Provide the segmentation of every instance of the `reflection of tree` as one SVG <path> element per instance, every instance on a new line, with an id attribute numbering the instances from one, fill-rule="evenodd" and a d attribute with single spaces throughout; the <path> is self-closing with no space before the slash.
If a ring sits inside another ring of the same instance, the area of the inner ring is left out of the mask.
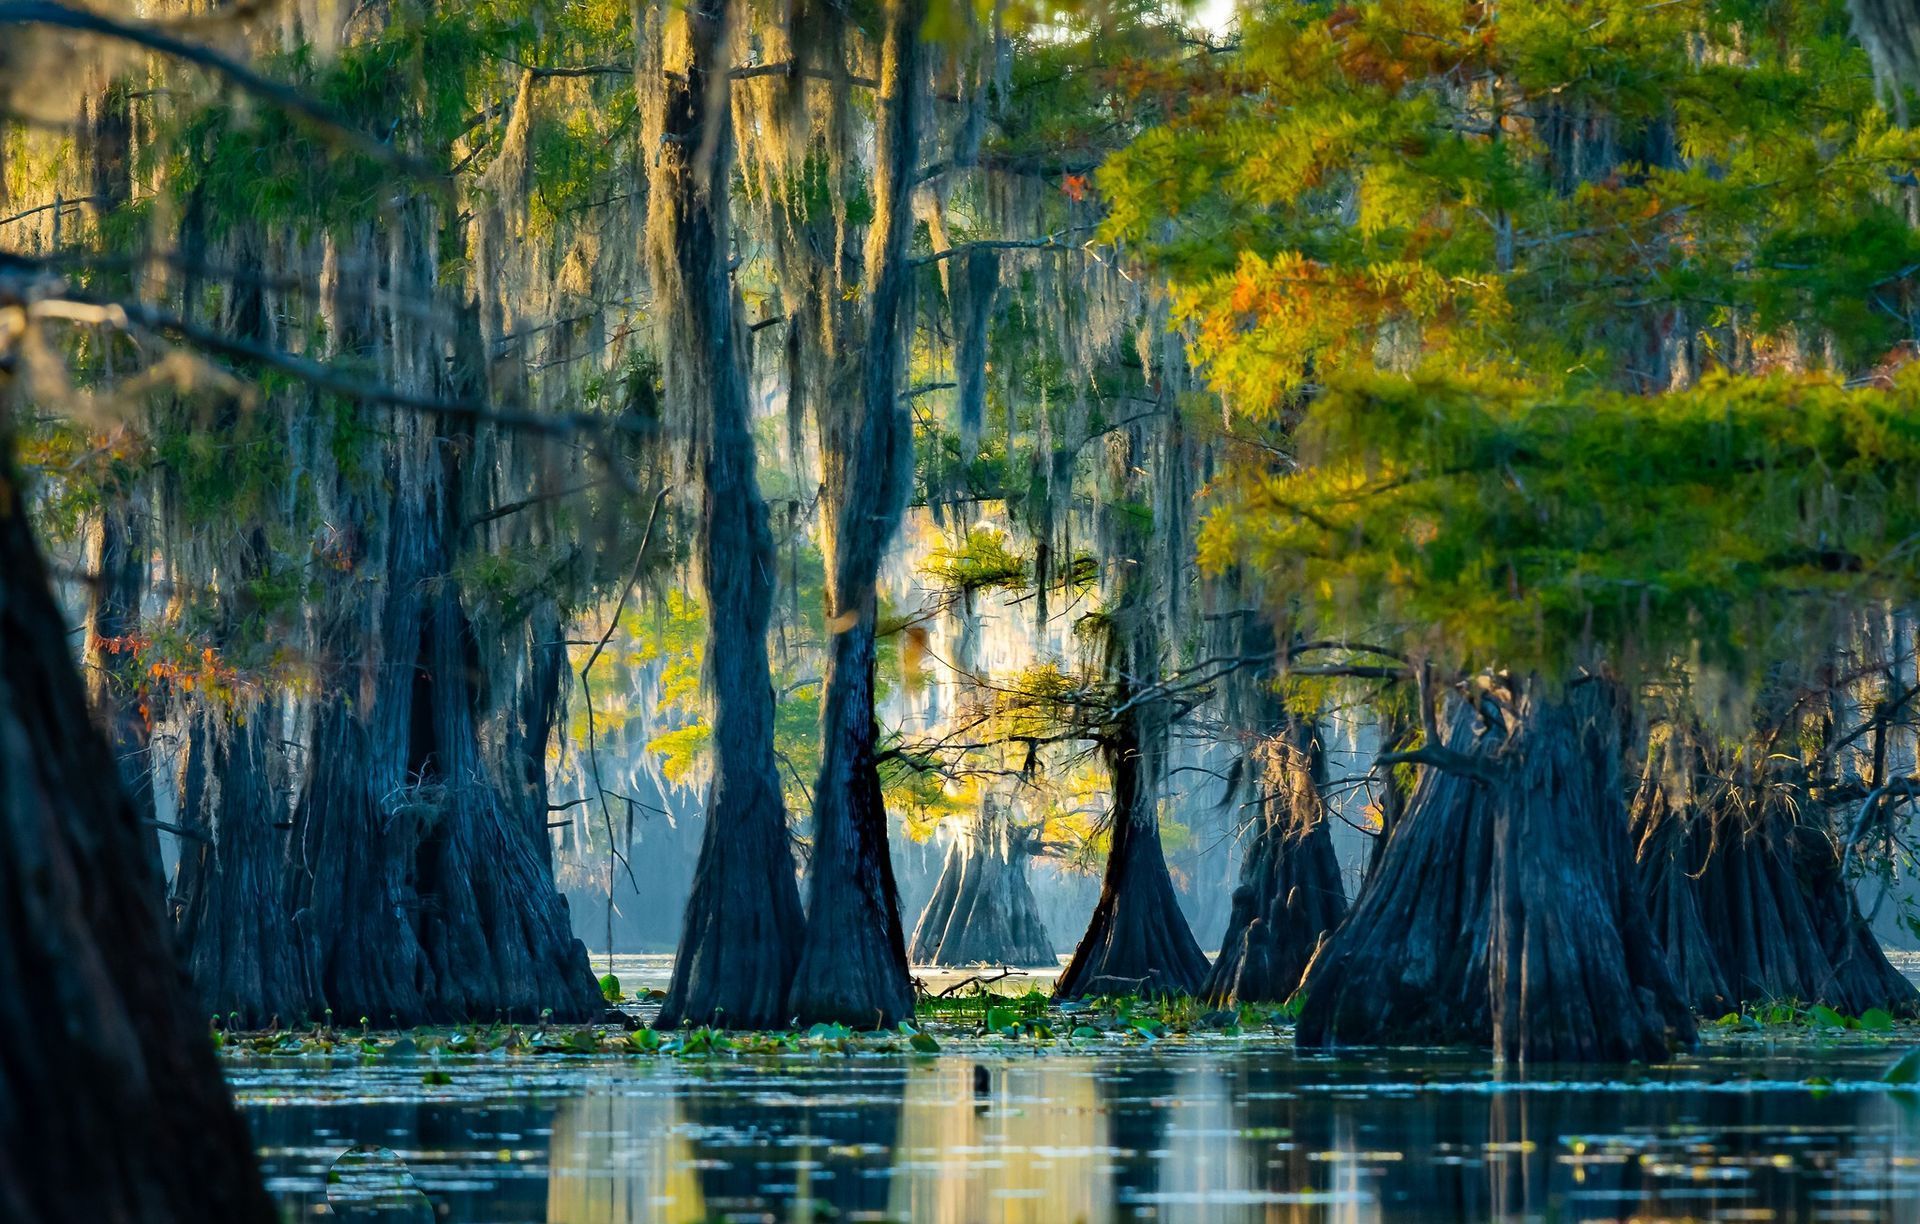
<path id="1" fill-rule="evenodd" d="M 679 1125 L 696 1185 L 698 1210 L 685 1217 L 690 1220 L 749 1218 L 883 1218 L 888 1209 L 895 1150 L 901 1129 L 903 1071 L 898 1065 L 865 1075 L 840 1069 L 810 1070 L 762 1083 L 731 1068 L 717 1069 L 684 1086 L 676 1098 Z"/>
<path id="2" fill-rule="evenodd" d="M 671 1105 L 664 1088 L 657 1094 L 587 1092 L 563 1102 L 552 1120 L 546 1219 L 567 1224 L 689 1224 L 706 1218 L 690 1168 L 686 1145 L 671 1125 Z"/>
<path id="3" fill-rule="evenodd" d="M 1004 1224 L 1055 1224 L 1103 1219 L 1112 1194 L 1103 1166 L 1106 1138 L 1092 1069 L 1066 1060 L 989 1062 L 944 1058 L 916 1062 L 907 1079 L 896 1170 L 887 1218 L 934 1224 L 972 1224 L 989 1219 Z"/>
<path id="4" fill-rule="evenodd" d="M 499 1152 L 541 1148 L 544 1128 L 556 1124 L 554 1106 L 516 1096 L 480 1106 L 468 1101 L 395 1100 L 377 1094 L 368 1099 L 296 1094 L 244 1109 L 268 1179 L 276 1181 L 284 1218 L 305 1218 L 332 1198 L 336 1215 L 344 1215 L 343 1201 L 363 1214 L 346 1217 L 394 1224 L 419 1218 L 419 1193 L 447 1218 L 470 1224 L 538 1218 L 544 1213 L 569 1222 L 607 1217 L 553 1213 L 559 1198 L 550 1196 L 545 1176 L 528 1176 L 518 1154 L 510 1167 L 501 1164 Z M 384 1094 L 396 1090 L 394 1082 L 357 1081 L 346 1092 Z M 329 1171 L 349 1178 L 347 1188 L 334 1184 Z"/>
<path id="5" fill-rule="evenodd" d="M 1128 1202 L 1152 1201 L 1162 1192 L 1160 1162 L 1156 1154 L 1166 1146 L 1171 1103 L 1175 1096 L 1179 1072 L 1157 1060 L 1142 1060 L 1127 1066 L 1123 1074 L 1101 1076 L 1096 1080 L 1102 1112 L 1108 1117 L 1108 1144 L 1113 1150 L 1114 1202 L 1123 1209 Z"/>

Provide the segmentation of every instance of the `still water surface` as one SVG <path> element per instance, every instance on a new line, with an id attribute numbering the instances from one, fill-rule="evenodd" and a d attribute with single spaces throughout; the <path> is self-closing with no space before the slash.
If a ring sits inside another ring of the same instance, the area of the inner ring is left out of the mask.
<path id="1" fill-rule="evenodd" d="M 1541 1219 L 1920 1220 L 1920 1108 L 1877 1081 L 1906 1042 L 1863 1038 L 1715 1038 L 1702 1053 L 1671 1066 L 1499 1078 L 1482 1057 L 1403 1051 L 1334 1059 L 1297 1055 L 1283 1037 L 1268 1036 L 1129 1044 L 1116 1038 L 1068 1045 L 952 1040 L 939 1056 L 806 1054 L 709 1060 L 484 1056 L 450 1068 L 451 1084 L 425 1084 L 422 1063 L 329 1064 L 299 1057 L 233 1061 L 229 1073 L 262 1147 L 273 1190 L 294 1218 L 326 1217 L 329 1169 L 353 1145 L 390 1148 L 396 1176 L 411 1178 L 413 1209 L 375 1219 L 589 1224 L 724 1220 L 908 1220 L 1053 1224 L 1145 1219 L 1219 1221 L 1537 1218 Z"/>

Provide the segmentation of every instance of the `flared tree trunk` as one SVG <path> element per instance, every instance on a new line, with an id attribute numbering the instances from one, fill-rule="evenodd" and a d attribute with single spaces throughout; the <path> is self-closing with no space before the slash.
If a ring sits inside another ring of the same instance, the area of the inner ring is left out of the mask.
<path id="1" fill-rule="evenodd" d="M 467 523 L 474 520 L 468 464 L 492 450 L 491 439 L 431 415 L 400 412 L 370 434 L 380 450 L 360 458 L 366 476 L 339 472 L 327 491 L 331 521 L 349 525 L 333 552 L 330 596 L 316 617 L 315 655 L 324 680 L 309 768 L 295 818 L 292 895 L 321 1000 L 343 1018 L 403 1024 L 476 1020 L 590 1019 L 603 1008 L 582 944 L 573 937 L 565 901 L 553 881 L 539 780 L 526 777 L 531 743 L 544 744 L 551 727 L 522 725 L 556 708 L 556 666 L 520 666 L 521 653 L 497 624 L 479 641 L 456 575 Z M 391 381 L 428 397 L 473 396 L 475 336 L 448 334 L 403 312 L 357 311 L 342 301 L 332 311 L 343 348 L 380 341 Z M 431 300 L 436 272 L 435 219 L 417 200 L 342 261 L 382 268 L 396 300 Z"/>
<path id="2" fill-rule="evenodd" d="M 1024 832 L 1008 827 L 993 811 L 983 808 L 982 814 L 951 842 L 933 893 L 914 930 L 910 954 L 915 963 L 948 966 L 981 964 L 1049 968 L 1057 962 L 1026 873 L 1031 856 Z"/>
<path id="3" fill-rule="evenodd" d="M 1324 770 L 1319 735 L 1309 719 L 1289 719 L 1280 735 L 1262 745 L 1260 819 L 1255 841 L 1244 859 L 1225 936 L 1201 992 L 1203 999 L 1220 1006 L 1246 1002 L 1281 1002 L 1293 994 L 1322 939 L 1339 925 L 1346 913 L 1346 900 L 1320 788 Z"/>
<path id="4" fill-rule="evenodd" d="M 267 708 L 232 713 L 210 707 L 193 714 L 183 758 L 181 798 L 190 838 L 183 840 L 173 893 L 180 908 L 178 927 L 189 971 L 203 1007 L 230 1025 L 256 1029 L 275 1021 L 292 1026 L 320 1014 L 285 899 L 286 805 L 270 774 L 270 745 L 277 737 L 278 721 Z"/>
<path id="5" fill-rule="evenodd" d="M 1157 810 L 1165 763 L 1168 715 L 1165 700 L 1142 694 L 1137 676 L 1149 683 L 1158 675 L 1158 639 L 1150 614 L 1124 597 L 1112 631 L 1119 642 L 1109 671 L 1117 679 L 1113 695 L 1122 711 L 1101 747 L 1114 791 L 1110 846 L 1101 891 L 1088 929 L 1055 986 L 1055 998 L 1072 999 L 1098 995 L 1185 995 L 1199 991 L 1210 968 L 1181 910 L 1163 852 Z"/>
<path id="6" fill-rule="evenodd" d="M 1702 916 L 1694 873 L 1697 867 L 1689 798 L 1692 788 L 1675 770 L 1690 765 L 1671 738 L 1648 753 L 1647 769 L 1633 801 L 1632 818 L 1637 866 L 1649 918 L 1682 999 L 1698 1014 L 1718 1017 L 1735 1004 Z"/>
<path id="7" fill-rule="evenodd" d="M 1668 739 L 1664 777 L 1643 782 L 1636 804 L 1640 876 L 1676 979 L 1695 1009 L 1710 1016 L 1765 1002 L 1823 1003 L 1849 1016 L 1880 1007 L 1904 1016 L 1920 1013 L 1920 993 L 1887 959 L 1841 876 L 1841 851 L 1816 820 L 1817 805 L 1790 777 L 1768 776 L 1744 784 L 1678 731 Z"/>
<path id="8" fill-rule="evenodd" d="M 194 1000 L 163 917 L 158 865 L 103 739 L 92 725 L 63 624 L 24 514 L 29 500 L 0 450 L 0 979 L 0 1217 L 23 1224 L 56 1224 L 78 1220 L 178 1224 L 212 1220 L 266 1222 L 275 1215 L 255 1168 L 248 1132 L 229 1100 L 207 1032 L 205 1014 Z"/>
<path id="9" fill-rule="evenodd" d="M 1491 1046 L 1502 1060 L 1525 1062 L 1651 1060 L 1694 1040 L 1694 1025 L 1651 929 L 1632 864 L 1621 772 L 1618 696 L 1605 680 L 1576 683 L 1557 696 L 1536 678 L 1517 683 L 1507 692 L 1502 725 L 1482 733 L 1480 712 L 1461 706 L 1447 740 L 1454 764 L 1425 767 L 1410 808 L 1392 836 L 1375 879 L 1308 969 L 1295 1041 L 1304 1047 L 1389 1044 L 1461 1044 Z"/>
<path id="10" fill-rule="evenodd" d="M 249 1029 L 321 1018 L 325 1005 L 314 993 L 303 944 L 292 922 L 286 876 L 290 806 L 286 793 L 280 692 L 257 693 L 254 684 L 179 686 L 173 694 L 177 721 L 185 730 L 176 797 L 183 836 L 173 884 L 178 934 L 202 1005 L 225 1022 Z M 183 541 L 170 559 L 181 587 L 196 570 L 214 575 L 210 659 L 244 669 L 259 655 L 260 631 L 247 623 L 257 614 L 248 591 L 271 574 L 269 534 L 263 525 L 210 531 L 181 511 L 179 490 L 162 487 L 168 535 Z M 224 324 L 237 334 L 257 335 L 266 306 L 255 293 L 242 293 L 229 302 Z M 217 429 L 237 423 L 237 405 L 208 423 Z"/>
<path id="11" fill-rule="evenodd" d="M 452 1021 L 496 1016 L 531 1019 L 550 1011 L 556 1020 L 596 1019 L 604 1008 L 582 944 L 573 934 L 567 904 L 553 880 L 544 811 L 511 802 L 512 790 L 499 781 L 500 762 L 484 758 L 476 714 L 482 703 L 475 689 L 481 672 L 471 627 L 452 583 L 436 586 L 423 646 L 424 691 L 417 685 L 415 700 L 429 704 L 426 719 L 415 709 L 415 724 L 431 723 L 433 739 L 424 753 L 416 743 L 416 777 L 446 787 L 445 807 L 423 842 L 416 868 L 424 893 L 422 942 L 437 981 L 435 1017 Z"/>
<path id="12" fill-rule="evenodd" d="M 912 467 L 910 423 L 898 399 L 904 363 L 903 330 L 911 270 L 908 261 L 922 94 L 924 0 L 885 0 L 873 204 L 866 268 L 868 332 L 856 401 L 821 411 L 829 643 L 821 724 L 822 767 L 815 790 L 814 843 L 808 881 L 807 926 L 788 1010 L 802 1022 L 835 1020 L 888 1026 L 912 1014 L 912 989 L 889 850 L 887 817 L 878 770 L 874 698 L 879 566 L 904 507 Z"/>
<path id="13" fill-rule="evenodd" d="M 783 1023 L 804 924 L 774 751 L 774 699 L 767 645 L 776 564 L 766 508 L 760 492 L 745 357 L 731 281 L 728 195 L 732 157 L 727 44 L 730 13 L 688 6 L 672 31 L 655 28 L 642 35 L 641 45 L 662 48 L 666 64 L 641 68 L 666 84 L 641 94 L 661 135 L 648 143 L 661 149 L 650 179 L 650 252 L 657 292 L 664 306 L 667 395 L 693 415 L 701 471 L 699 548 L 707 611 L 706 686 L 711 705 L 713 765 L 700 852 L 670 985 L 657 1022 L 662 1029 L 692 1023 L 766 1029 Z"/>

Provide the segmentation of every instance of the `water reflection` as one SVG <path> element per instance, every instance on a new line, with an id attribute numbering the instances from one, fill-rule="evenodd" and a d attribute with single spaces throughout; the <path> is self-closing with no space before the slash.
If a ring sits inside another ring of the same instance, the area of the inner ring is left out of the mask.
<path id="1" fill-rule="evenodd" d="M 1860 1043 L 1773 1048 L 1755 1041 L 1670 1067 L 1500 1080 L 1480 1061 L 1412 1052 L 1343 1059 L 1297 1056 L 1281 1042 L 1248 1045 L 1037 1053 L 1012 1046 L 927 1058 L 815 1055 L 760 1061 L 482 1059 L 454 1071 L 452 1086 L 425 1086 L 418 1068 L 318 1067 L 291 1059 L 232 1068 L 278 1194 L 292 1215 L 323 1214 L 328 1166 L 353 1145 L 390 1148 L 441 1220 L 607 1224 L 725 1220 L 911 1220 L 950 1224 L 1100 1224 L 1118 1220 L 1247 1221 L 1540 1218 L 1920 1219 L 1920 1110 L 1873 1083 L 1890 1052 Z"/>

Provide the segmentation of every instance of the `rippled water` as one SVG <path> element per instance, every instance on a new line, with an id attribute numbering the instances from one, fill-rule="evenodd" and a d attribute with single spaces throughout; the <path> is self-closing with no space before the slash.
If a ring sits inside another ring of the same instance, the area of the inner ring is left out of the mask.
<path id="1" fill-rule="evenodd" d="M 1915 1037 L 1715 1038 L 1704 1053 L 1668 1067 L 1580 1071 L 1577 1078 L 1498 1078 L 1482 1059 L 1409 1050 L 1343 1059 L 1297 1056 L 1282 1036 L 1040 1045 L 992 1038 L 949 1043 L 939 1056 L 815 1053 L 702 1060 L 487 1055 L 462 1064 L 419 1060 L 361 1065 L 289 1057 L 232 1062 L 229 1074 L 253 1123 L 275 1191 L 293 1215 L 323 1211 L 334 1161 L 355 1145 L 380 1149 L 399 1187 L 382 1219 L 587 1222 L 840 1219 L 949 1221 L 1266 1220 L 1532 1217 L 1546 1219 L 1665 1218 L 1875 1220 L 1920 1218 L 1920 1106 L 1886 1090 L 1878 1076 Z M 434 1067 L 452 1082 L 426 1083 Z"/>

